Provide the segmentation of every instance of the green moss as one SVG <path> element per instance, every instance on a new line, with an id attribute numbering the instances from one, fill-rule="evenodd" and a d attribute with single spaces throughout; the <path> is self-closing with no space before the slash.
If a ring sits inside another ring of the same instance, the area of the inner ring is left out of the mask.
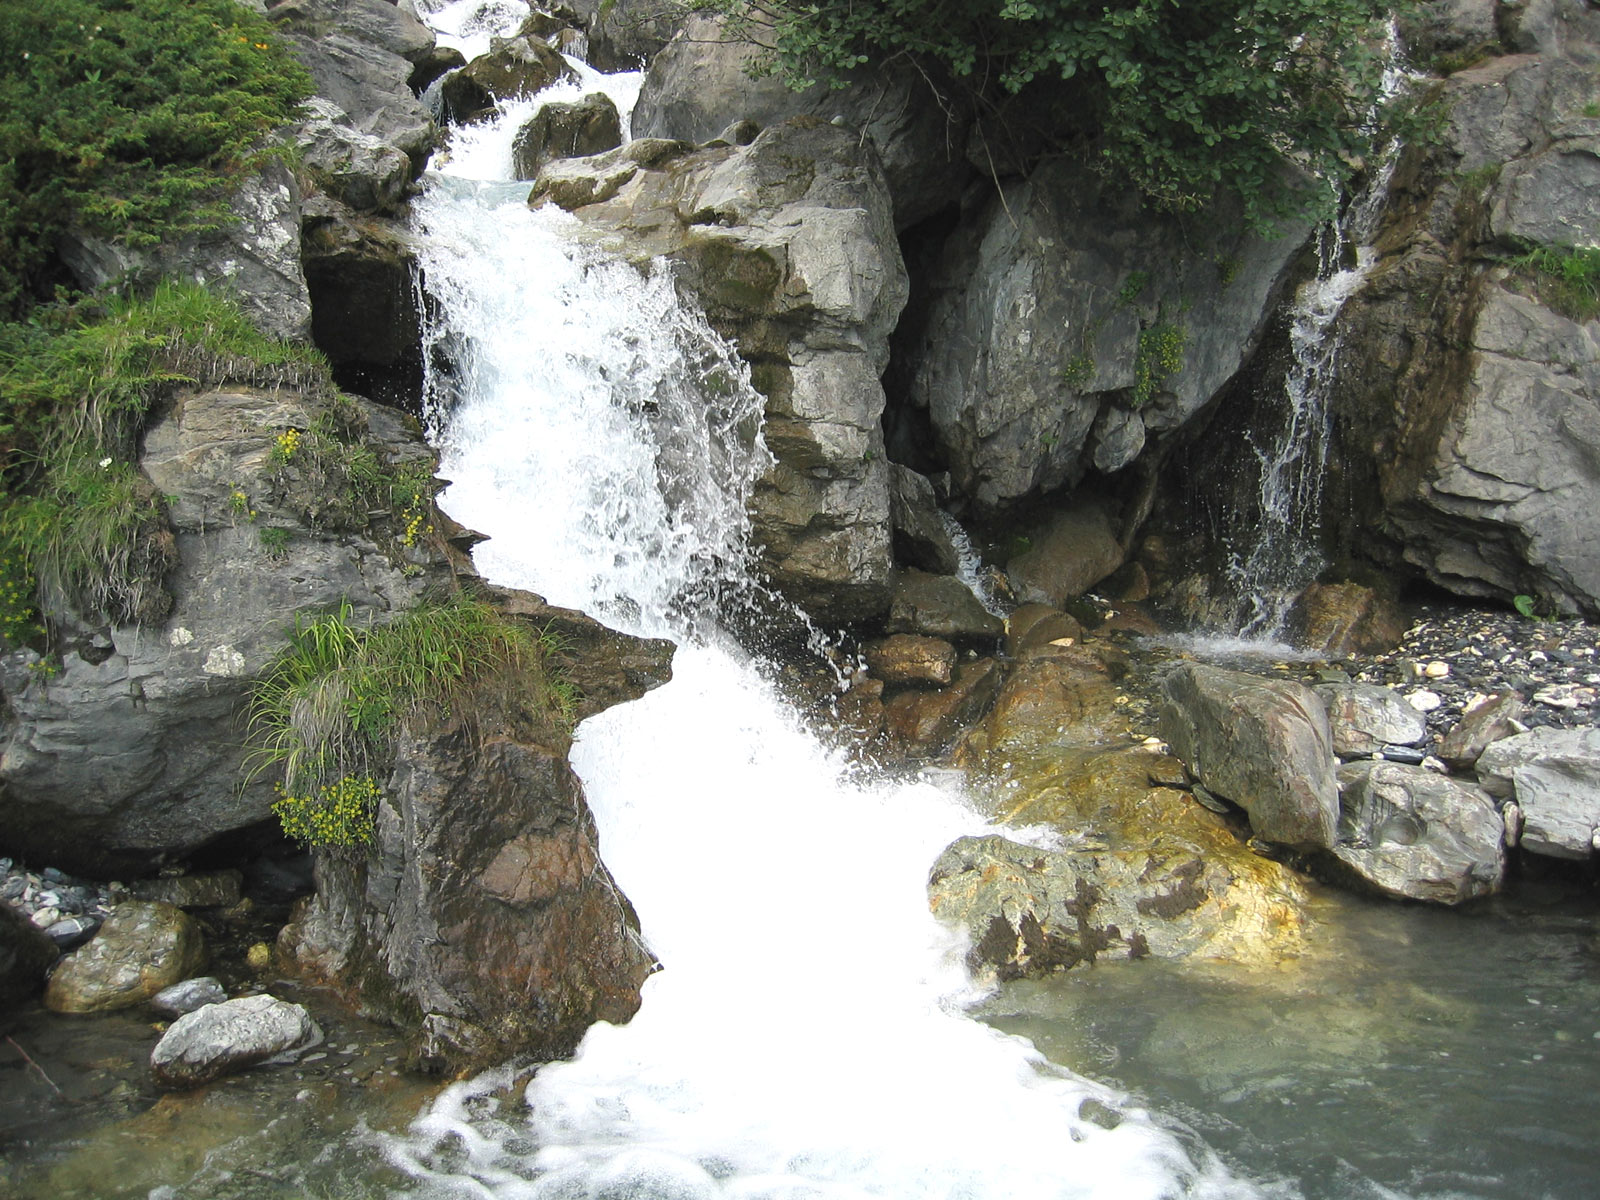
<path id="1" fill-rule="evenodd" d="M 1093 356 L 1086 352 L 1081 352 L 1068 359 L 1061 368 L 1061 380 L 1066 387 L 1074 391 L 1080 391 L 1088 384 L 1095 374 L 1096 366 Z"/>
<path id="2" fill-rule="evenodd" d="M 267 19 L 233 0 L 54 0 L 32 3 L 8 2 L 0 26 L 0 317 L 21 315 L 52 283 L 58 239 L 74 226 L 137 248 L 221 227 L 232 220 L 226 202 L 232 183 L 280 151 L 269 135 L 293 119 L 311 90 L 310 76 L 273 32 Z"/>
<path id="3" fill-rule="evenodd" d="M 1183 327 L 1171 322 L 1163 321 L 1140 330 L 1136 353 L 1132 402 L 1135 408 L 1141 407 L 1156 397 L 1170 377 L 1181 370 L 1186 337 Z"/>

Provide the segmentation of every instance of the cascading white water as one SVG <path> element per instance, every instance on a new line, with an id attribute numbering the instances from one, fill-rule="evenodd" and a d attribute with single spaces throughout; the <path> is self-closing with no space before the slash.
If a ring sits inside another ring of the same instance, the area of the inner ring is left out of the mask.
<path id="1" fill-rule="evenodd" d="M 1398 154 L 1397 145 L 1388 152 L 1366 188 L 1338 222 L 1325 225 L 1317 233 L 1318 269 L 1315 277 L 1300 287 L 1291 313 L 1290 344 L 1292 360 L 1281 384 L 1281 420 L 1272 430 L 1247 436 L 1259 475 L 1256 503 L 1247 526 L 1234 530 L 1228 539 L 1234 546 L 1226 571 L 1227 590 L 1240 600 L 1237 628 L 1245 641 L 1281 639 L 1292 601 L 1326 564 L 1316 543 L 1331 431 L 1329 403 L 1341 342 L 1336 321 L 1347 300 L 1362 286 L 1376 258 L 1371 242 Z M 1340 262 L 1353 246 L 1354 262 L 1341 268 Z"/>
<path id="2" fill-rule="evenodd" d="M 665 967 L 645 984 L 643 1008 L 627 1027 L 595 1026 L 572 1061 L 542 1066 L 514 1110 L 487 1096 L 504 1078 L 455 1086 L 386 1153 L 417 1181 L 411 1194 L 591 1198 L 812 1197 L 976 1198 L 1254 1196 L 1203 1148 L 1107 1090 L 1046 1063 L 1026 1041 L 1004 1036 L 962 1014 L 972 994 L 957 936 L 930 916 L 925 889 L 928 868 L 948 841 L 985 825 L 960 797 L 929 782 L 862 786 L 822 748 L 717 625 L 715 598 L 744 584 L 747 570 L 745 495 L 767 461 L 757 430 L 761 404 L 738 361 L 678 298 L 666 267 L 639 272 L 583 242 L 573 217 L 525 208 L 526 187 L 476 178 L 510 165 L 505 123 L 463 135 L 416 205 L 419 254 L 434 307 L 430 384 L 449 513 L 492 538 L 476 554 L 485 575 L 596 613 L 632 632 L 671 635 L 679 644 L 671 685 L 584 722 L 573 756 L 598 824 L 605 861 L 639 912 L 645 938 Z M 1116 1122 L 1079 1115 L 1089 1098 L 1120 1111 Z"/>

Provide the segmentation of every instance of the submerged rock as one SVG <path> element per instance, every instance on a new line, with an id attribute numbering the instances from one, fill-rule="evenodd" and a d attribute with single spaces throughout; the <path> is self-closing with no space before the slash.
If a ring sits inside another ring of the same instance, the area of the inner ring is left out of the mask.
<path id="1" fill-rule="evenodd" d="M 204 874 L 170 876 L 134 882 L 130 887 L 130 894 L 137 900 L 161 901 L 183 908 L 227 907 L 238 903 L 243 877 L 241 871 L 230 869 Z"/>
<path id="2" fill-rule="evenodd" d="M 151 1068 L 159 1085 L 175 1089 L 191 1088 L 274 1059 L 287 1061 L 322 1041 L 322 1032 L 303 1007 L 265 994 L 218 1003 L 209 1003 L 176 1019 L 151 1053 Z"/>
<path id="3" fill-rule="evenodd" d="M 50 978 L 45 995 L 45 1006 L 57 1012 L 84 1013 L 111 1011 L 142 1003 L 166 988 L 194 975 L 205 961 L 206 952 L 199 924 L 177 907 L 161 902 L 129 901 L 115 906 L 92 941 L 63 958 Z"/>
<path id="4" fill-rule="evenodd" d="M 1336 859 L 1377 890 L 1394 897 L 1454 905 L 1501 890 L 1505 869 L 1504 823 L 1494 801 L 1480 788 L 1454 781 L 1419 766 L 1372 761 L 1346 764 L 1337 770 L 1342 802 L 1337 841 L 1331 850 Z"/>
<path id="5" fill-rule="evenodd" d="M 1338 812 L 1332 736 L 1324 706 L 1315 694 L 1302 685 L 1199 664 L 1185 664 L 1170 672 L 1162 682 L 1161 735 L 1205 787 L 1245 808 L 1256 836 L 1268 841 L 1309 848 L 1333 846 Z"/>
<path id="6" fill-rule="evenodd" d="M 865 645 L 863 651 L 869 670 L 886 684 L 924 683 L 938 685 L 949 684 L 956 662 L 956 650 L 950 643 L 941 639 L 909 634 L 896 634 Z"/>

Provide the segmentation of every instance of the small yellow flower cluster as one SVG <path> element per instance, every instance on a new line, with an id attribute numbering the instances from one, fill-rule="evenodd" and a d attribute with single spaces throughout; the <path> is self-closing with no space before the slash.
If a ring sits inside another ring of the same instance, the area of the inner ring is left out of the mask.
<path id="1" fill-rule="evenodd" d="M 300 430 L 290 428 L 279 434 L 276 443 L 272 456 L 275 462 L 286 463 L 292 461 L 300 445 L 302 437 Z"/>
<path id="2" fill-rule="evenodd" d="M 325 847 L 358 847 L 370 844 L 375 830 L 375 808 L 382 791 L 371 776 L 345 776 L 334 782 L 322 785 L 312 796 L 291 796 L 279 785 L 272 808 L 287 836 L 312 846 Z"/>
<path id="3" fill-rule="evenodd" d="M 234 483 L 230 484 L 229 504 L 230 510 L 235 516 L 242 517 L 249 521 L 255 521 L 258 515 L 257 511 L 251 506 L 248 494 L 240 485 Z"/>
<path id="4" fill-rule="evenodd" d="M 401 515 L 406 524 L 400 539 L 401 545 L 408 548 L 413 547 L 423 535 L 431 535 L 435 528 L 430 524 L 425 524 L 425 515 L 420 505 L 413 505 L 405 508 Z"/>
<path id="5" fill-rule="evenodd" d="M 12 553 L 0 556 L 0 642 L 13 647 L 20 646 L 43 631 L 37 621 L 33 600 L 34 582 L 26 563 L 20 555 Z"/>

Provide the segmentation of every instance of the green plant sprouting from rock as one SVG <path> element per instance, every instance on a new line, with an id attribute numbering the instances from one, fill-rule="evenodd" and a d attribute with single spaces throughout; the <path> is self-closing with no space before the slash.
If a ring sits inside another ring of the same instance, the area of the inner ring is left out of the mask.
<path id="1" fill-rule="evenodd" d="M 1588 321 L 1600 316 L 1600 247 L 1539 246 L 1513 260 L 1513 267 L 1533 285 L 1541 302 L 1575 321 Z"/>
<path id="2" fill-rule="evenodd" d="M 7 3 L 0 25 L 0 318 L 19 316 L 53 285 L 60 238 L 74 228 L 137 248 L 220 228 L 232 220 L 227 192 L 247 172 L 284 151 L 271 135 L 294 118 L 311 90 L 310 76 L 273 32 L 268 19 L 235 0 L 49 0 L 45 3 Z"/>
<path id="3" fill-rule="evenodd" d="M 0 325 L 0 545 L 16 564 L 12 578 L 34 580 L 37 600 L 75 607 L 82 615 L 113 621 L 159 622 L 170 603 L 161 580 L 174 558 L 165 502 L 134 465 L 138 440 L 152 407 L 181 387 L 205 387 L 225 381 L 268 387 L 288 386 L 314 397 L 333 392 L 327 365 L 316 351 L 277 342 L 259 333 L 234 305 L 195 285 L 166 282 L 147 297 L 38 310 L 33 320 Z M 40 627 L 30 619 L 5 632 L 14 645 L 16 632 Z"/>
<path id="4" fill-rule="evenodd" d="M 549 668 L 550 641 L 527 624 L 506 616 L 484 601 L 458 595 L 442 601 L 425 602 L 382 625 L 361 626 L 348 607 L 310 620 L 297 619 L 289 644 L 256 685 L 249 710 L 247 780 L 273 769 L 283 772 L 276 809 L 287 834 L 319 847 L 358 846 L 371 834 L 370 814 L 393 758 L 395 738 L 408 721 L 428 715 L 470 721 L 487 688 L 515 698 L 520 716 L 538 728 L 569 734 L 572 708 L 570 691 Z"/>
<path id="5" fill-rule="evenodd" d="M 1163 320 L 1140 330 L 1135 359 L 1132 405 L 1136 408 L 1142 407 L 1158 396 L 1168 379 L 1182 369 L 1186 335 L 1182 325 Z"/>

